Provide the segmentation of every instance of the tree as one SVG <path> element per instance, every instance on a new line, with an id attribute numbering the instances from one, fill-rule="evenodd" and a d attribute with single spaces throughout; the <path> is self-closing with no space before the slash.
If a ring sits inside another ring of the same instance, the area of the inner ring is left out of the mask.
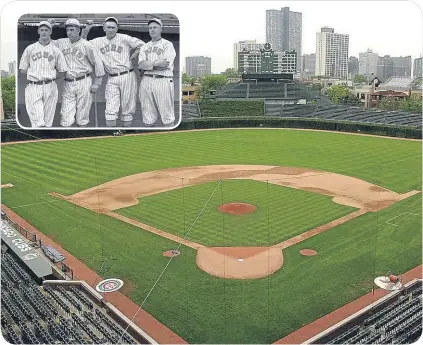
<path id="1" fill-rule="evenodd" d="M 210 94 L 210 90 L 214 90 L 218 91 L 227 83 L 227 79 L 226 76 L 222 75 L 208 75 L 201 79 L 200 97 L 204 97 L 209 95 Z"/>
<path id="2" fill-rule="evenodd" d="M 421 113 L 422 111 L 422 97 L 416 94 L 414 94 L 409 97 L 400 101 L 398 106 L 399 110 L 416 113 Z"/>
<path id="3" fill-rule="evenodd" d="M 354 83 L 358 83 L 358 84 L 367 82 L 367 80 L 366 76 L 359 74 L 358 74 L 354 76 Z"/>
<path id="4" fill-rule="evenodd" d="M 231 68 L 227 68 L 224 72 L 220 73 L 223 75 L 227 78 L 238 78 L 239 76 L 239 74 L 235 69 Z"/>
<path id="5" fill-rule="evenodd" d="M 394 98 L 395 97 L 384 97 L 378 102 L 377 107 L 378 109 L 383 110 L 398 110 L 399 106 L 399 101 Z"/>
<path id="6" fill-rule="evenodd" d="M 11 76 L 6 78 L 1 78 L 1 94 L 3 102 L 4 112 L 6 114 L 12 114 L 12 117 L 14 117 L 15 111 L 15 76 Z"/>
<path id="7" fill-rule="evenodd" d="M 197 79 L 194 77 L 189 76 L 185 73 L 183 73 L 182 78 L 182 82 L 183 84 L 187 84 L 194 85 L 194 83 L 195 83 Z"/>
<path id="8" fill-rule="evenodd" d="M 344 103 L 346 99 L 349 99 L 350 95 L 350 91 L 347 87 L 340 85 L 333 85 L 327 89 L 327 94 L 330 100 L 335 104 L 339 104 Z"/>

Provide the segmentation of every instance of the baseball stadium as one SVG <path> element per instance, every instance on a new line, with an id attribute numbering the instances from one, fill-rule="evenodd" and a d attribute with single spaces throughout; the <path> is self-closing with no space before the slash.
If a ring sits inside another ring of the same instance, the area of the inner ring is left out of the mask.
<path id="1" fill-rule="evenodd" d="M 24 131 L 12 123 L 2 124 L 2 335 L 11 343 L 290 344 L 414 343 L 422 333 L 422 173 L 421 114 L 382 111 L 337 105 L 286 75 L 279 78 L 252 75 L 234 83 L 229 83 L 205 100 L 182 105 L 182 122 L 176 130 L 153 133 L 130 131 L 117 135 L 110 131 Z"/>

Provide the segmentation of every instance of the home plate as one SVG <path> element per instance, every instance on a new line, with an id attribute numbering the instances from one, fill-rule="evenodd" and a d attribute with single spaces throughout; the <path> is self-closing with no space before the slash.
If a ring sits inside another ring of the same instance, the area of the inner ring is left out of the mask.
<path id="1" fill-rule="evenodd" d="M 241 258 L 236 259 L 241 262 L 244 261 L 244 260 L 245 259 Z"/>

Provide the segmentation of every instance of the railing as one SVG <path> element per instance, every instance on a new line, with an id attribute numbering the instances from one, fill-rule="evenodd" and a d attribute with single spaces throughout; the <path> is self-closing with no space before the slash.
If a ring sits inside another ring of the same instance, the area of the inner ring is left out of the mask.
<path id="1" fill-rule="evenodd" d="M 47 255 L 52 263 L 63 272 L 64 275 L 72 280 L 74 278 L 73 271 L 69 266 L 62 262 L 56 262 L 51 259 L 55 255 L 50 252 L 46 246 L 45 246 L 40 238 L 37 238 L 37 235 L 31 231 L 23 227 L 9 218 L 9 217 L 5 211 L 2 215 L 2 220 L 7 221 L 9 225 L 19 232 L 23 236 L 34 244 L 38 245 L 44 252 L 46 251 L 51 254 L 51 256 Z"/>

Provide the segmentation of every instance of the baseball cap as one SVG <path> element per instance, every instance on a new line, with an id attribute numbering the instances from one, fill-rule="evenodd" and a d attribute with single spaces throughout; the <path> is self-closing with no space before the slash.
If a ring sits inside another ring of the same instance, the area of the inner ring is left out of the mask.
<path id="1" fill-rule="evenodd" d="M 162 28 L 162 22 L 161 20 L 157 18 L 152 18 L 154 19 L 149 20 L 148 25 L 153 22 L 154 22 L 158 23 Z"/>
<path id="2" fill-rule="evenodd" d="M 113 21 L 117 23 L 115 24 L 118 24 L 118 19 L 114 17 L 107 17 L 105 20 L 105 22 L 109 21 Z"/>
<path id="3" fill-rule="evenodd" d="M 81 26 L 79 21 L 78 20 L 74 18 L 71 18 L 66 21 L 65 26 L 75 26 L 79 27 Z"/>
<path id="4" fill-rule="evenodd" d="M 45 26 L 46 26 L 51 30 L 52 30 L 52 26 L 50 22 L 46 21 L 41 21 L 38 25 L 38 27 Z"/>

